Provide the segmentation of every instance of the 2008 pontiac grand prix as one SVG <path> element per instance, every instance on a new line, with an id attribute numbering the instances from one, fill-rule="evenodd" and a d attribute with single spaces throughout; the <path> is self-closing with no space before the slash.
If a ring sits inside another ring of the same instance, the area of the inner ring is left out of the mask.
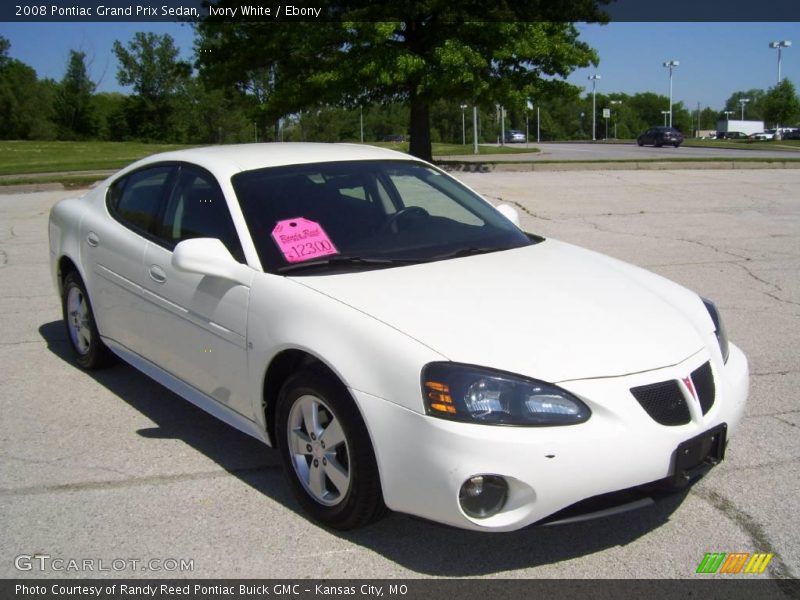
<path id="1" fill-rule="evenodd" d="M 746 357 L 729 341 L 715 305 L 683 287 L 636 267 L 572 245 L 521 231 L 513 207 L 496 207 L 436 167 L 390 150 L 355 145 L 263 144 L 194 149 L 155 155 L 125 168 L 82 197 L 60 201 L 49 216 L 50 260 L 77 364 L 88 369 L 104 366 L 114 354 L 206 411 L 279 450 L 292 489 L 299 503 L 318 521 L 341 530 L 362 526 L 392 509 L 468 529 L 506 531 L 544 520 L 563 521 L 636 507 L 652 490 L 685 487 L 719 461 L 745 407 L 749 378 Z"/>

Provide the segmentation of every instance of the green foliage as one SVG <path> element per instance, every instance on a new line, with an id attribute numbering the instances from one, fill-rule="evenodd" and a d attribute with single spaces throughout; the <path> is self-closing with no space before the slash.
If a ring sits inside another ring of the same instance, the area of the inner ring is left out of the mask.
<path id="1" fill-rule="evenodd" d="M 54 100 L 54 120 L 58 128 L 59 138 L 64 139 L 75 139 L 92 137 L 97 131 L 97 123 L 94 116 L 92 96 L 95 90 L 95 85 L 89 78 L 85 62 L 86 54 L 71 49 L 65 75 L 56 89 Z"/>
<path id="2" fill-rule="evenodd" d="M 322 104 L 349 107 L 400 102 L 410 108 L 411 153 L 426 159 L 431 157 L 431 117 L 437 100 L 467 100 L 485 107 L 498 101 L 509 107 L 523 107 L 527 98 L 545 93 L 576 67 L 597 63 L 597 54 L 579 39 L 572 20 L 595 21 L 602 17 L 595 0 L 559 1 L 500 2 L 489 16 L 485 3 L 432 0 L 409 0 L 387 4 L 322 0 L 318 4 L 326 14 L 337 14 L 339 19 L 322 22 L 230 23 L 207 20 L 199 26 L 198 63 L 205 75 L 213 80 L 246 89 L 256 74 L 269 73 L 268 85 L 260 99 L 264 112 L 273 120 Z M 238 0 L 220 0 L 214 3 L 221 7 L 242 5 Z M 496 17 L 499 10 L 508 20 L 487 20 L 487 16 Z"/>
<path id="3" fill-rule="evenodd" d="M 50 119 L 52 111 L 53 83 L 49 81 L 39 82 L 36 73 L 32 68 L 19 61 L 8 56 L 10 45 L 7 39 L 0 37 L 0 139 L 52 139 L 55 135 L 55 129 Z"/>
<path id="4" fill-rule="evenodd" d="M 794 86 L 790 80 L 784 79 L 778 84 L 767 91 L 764 101 L 764 116 L 767 121 L 775 125 L 788 126 L 797 124 L 800 114 L 800 103 Z"/>
<path id="5" fill-rule="evenodd" d="M 136 94 L 128 99 L 124 108 L 126 130 L 135 138 L 147 140 L 167 140 L 173 138 L 176 116 L 179 108 L 176 100 L 191 77 L 191 65 L 178 60 L 179 51 L 170 35 L 159 35 L 152 33 L 137 32 L 127 46 L 123 46 L 119 41 L 115 41 L 113 49 L 120 65 L 117 75 L 118 82 L 124 86 L 132 86 Z"/>
<path id="6" fill-rule="evenodd" d="M 764 120 L 764 106 L 766 95 L 764 90 L 754 88 L 746 91 L 736 91 L 726 101 L 724 110 L 733 112 L 732 118 L 741 119 L 742 107 L 740 100 L 747 99 L 744 109 L 744 118 L 747 120 Z"/>

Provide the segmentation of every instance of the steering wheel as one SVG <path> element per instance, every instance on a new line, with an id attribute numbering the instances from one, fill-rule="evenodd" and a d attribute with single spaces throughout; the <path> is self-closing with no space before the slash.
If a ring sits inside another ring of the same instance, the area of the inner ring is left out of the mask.
<path id="1" fill-rule="evenodd" d="M 402 219 L 412 216 L 421 217 L 426 217 L 430 216 L 427 210 L 419 206 L 410 206 L 404 208 L 389 216 L 384 223 L 379 232 L 381 234 L 390 231 L 393 233 L 398 233 L 400 228 L 399 224 Z"/>

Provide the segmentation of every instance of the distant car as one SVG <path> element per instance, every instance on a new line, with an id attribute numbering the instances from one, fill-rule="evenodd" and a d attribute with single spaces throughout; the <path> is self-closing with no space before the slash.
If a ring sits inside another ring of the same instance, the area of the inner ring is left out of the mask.
<path id="1" fill-rule="evenodd" d="M 749 135 L 750 139 L 759 140 L 773 140 L 775 136 L 775 129 L 768 129 L 761 132 L 756 133 Z"/>
<path id="2" fill-rule="evenodd" d="M 526 137 L 524 133 L 518 130 L 510 130 L 505 132 L 504 143 L 526 143 Z"/>
<path id="3" fill-rule="evenodd" d="M 664 145 L 671 145 L 677 148 L 683 142 L 684 138 L 681 132 L 671 127 L 658 126 L 649 129 L 643 133 L 636 139 L 639 146 L 652 145 L 656 147 L 660 147 Z"/>
<path id="4" fill-rule="evenodd" d="M 800 129 L 793 129 L 782 134 L 782 140 L 800 140 Z"/>
<path id="5" fill-rule="evenodd" d="M 718 132 L 717 139 L 726 139 L 735 140 L 744 139 L 748 139 L 748 137 L 745 133 L 737 131 L 733 131 L 729 132 Z"/>
<path id="6" fill-rule="evenodd" d="M 406 141 L 406 139 L 404 135 L 400 134 L 391 134 L 383 137 L 382 141 L 387 142 L 402 142 Z"/>

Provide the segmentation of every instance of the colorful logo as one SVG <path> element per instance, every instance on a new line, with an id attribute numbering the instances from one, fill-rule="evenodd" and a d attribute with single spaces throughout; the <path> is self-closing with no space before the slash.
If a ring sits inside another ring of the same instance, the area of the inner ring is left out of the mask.
<path id="1" fill-rule="evenodd" d="M 737 574 L 741 573 L 752 574 L 763 574 L 774 555 L 773 553 L 721 553 L 706 553 L 704 557 L 696 569 L 696 573 L 711 574 Z"/>

